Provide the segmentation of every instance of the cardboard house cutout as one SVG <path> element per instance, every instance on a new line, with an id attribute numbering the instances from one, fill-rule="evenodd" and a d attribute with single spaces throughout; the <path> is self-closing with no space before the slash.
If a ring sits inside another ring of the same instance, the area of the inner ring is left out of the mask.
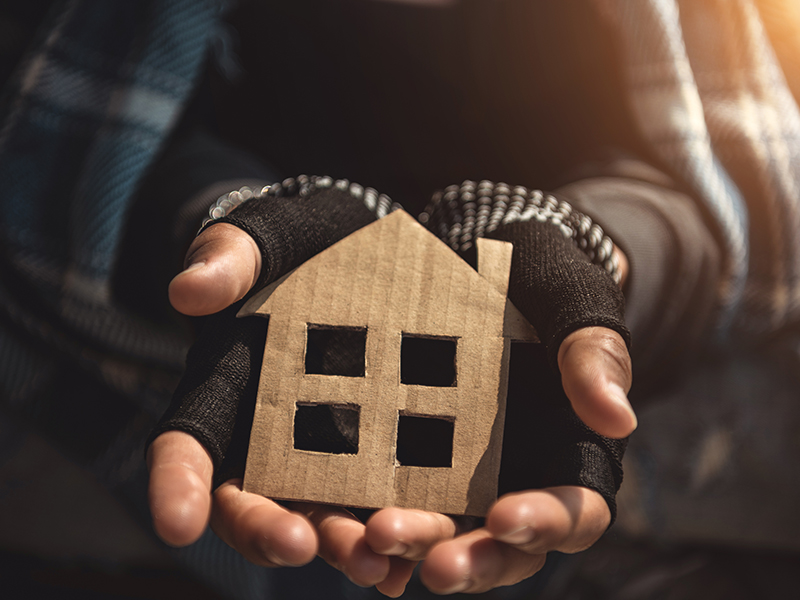
<path id="1" fill-rule="evenodd" d="M 496 497 L 504 421 L 510 340 L 537 341 L 535 331 L 506 297 L 512 247 L 506 242 L 478 239 L 478 272 L 404 211 L 396 211 L 333 245 L 251 299 L 237 316 L 264 315 L 270 318 L 243 489 L 272 498 L 313 501 L 349 506 L 377 508 L 394 505 L 452 514 L 484 515 Z M 312 346 L 339 337 L 364 358 L 341 374 L 320 374 Z M 351 431 L 348 438 L 327 448 L 315 446 L 313 434 L 304 441 L 298 438 L 298 429 L 306 422 L 316 423 L 320 410 L 332 411 Z"/>

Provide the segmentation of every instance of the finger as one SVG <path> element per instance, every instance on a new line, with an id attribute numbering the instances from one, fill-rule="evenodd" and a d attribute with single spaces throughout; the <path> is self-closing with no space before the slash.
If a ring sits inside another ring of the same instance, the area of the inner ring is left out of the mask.
<path id="1" fill-rule="evenodd" d="M 572 486 L 563 486 L 508 494 L 499 499 L 487 514 L 486 528 L 495 540 L 511 545 L 527 553 L 541 554 L 556 550 L 567 553 L 579 552 L 594 544 L 605 532 L 610 522 L 610 510 L 600 494 L 587 488 Z"/>
<path id="2" fill-rule="evenodd" d="M 355 584 L 366 587 L 375 585 L 386 580 L 390 571 L 390 557 L 380 555 L 372 551 L 365 540 L 365 526 L 354 516 L 344 509 L 326 505 L 302 503 L 292 503 L 293 507 L 307 516 L 315 527 L 319 536 L 319 555 L 332 566 L 342 572 Z"/>
<path id="3" fill-rule="evenodd" d="M 148 449 L 148 464 L 150 472 L 148 496 L 155 531 L 164 542 L 175 547 L 188 545 L 200 537 L 208 524 L 211 502 L 210 490 L 213 467 L 211 459 L 204 447 L 188 434 L 177 431 L 169 431 L 156 438 Z"/>
<path id="4" fill-rule="evenodd" d="M 559 347 L 558 360 L 564 390 L 578 416 L 587 425 L 602 435 L 614 438 L 621 438 L 631 434 L 637 426 L 637 419 L 627 397 L 632 381 L 631 361 L 625 343 L 620 335 L 612 330 L 602 327 L 588 327 L 572 332 Z"/>
<path id="5" fill-rule="evenodd" d="M 411 560 L 423 560 L 432 546 L 443 540 L 451 538 L 456 534 L 456 525 L 453 519 L 442 514 L 418 510 L 414 510 L 392 507 L 378 511 L 371 516 L 366 525 L 366 540 L 372 550 L 380 554 L 400 557 Z"/>
<path id="6" fill-rule="evenodd" d="M 231 480 L 221 485 L 215 492 L 211 518 L 212 527 L 220 538 L 254 564 L 265 566 L 298 566 L 309 563 L 316 554 L 318 546 L 316 533 L 311 523 L 303 515 L 293 512 L 262 496 L 242 491 L 241 480 Z"/>
<path id="7" fill-rule="evenodd" d="M 508 545 L 494 540 L 485 528 L 480 528 L 450 540 L 444 541 L 433 548 L 421 566 L 420 575 L 423 584 L 436 594 L 450 594 L 459 592 L 478 593 L 500 586 L 512 585 L 529 577 L 541 569 L 545 561 L 545 554 L 530 554 Z"/>
<path id="8" fill-rule="evenodd" d="M 184 270 L 173 279 L 169 287 L 170 302 L 176 310 L 190 316 L 208 315 L 220 311 L 241 298 L 247 293 L 257 280 L 261 269 L 261 257 L 259 249 L 253 239 L 241 229 L 226 223 L 220 223 L 210 227 L 194 240 L 187 253 Z"/>
<path id="9" fill-rule="evenodd" d="M 376 588 L 384 595 L 394 598 L 401 596 L 405 591 L 406 586 L 412 575 L 414 569 L 418 563 L 395 556 L 389 557 L 390 566 L 389 573 L 383 581 L 376 584 Z"/>

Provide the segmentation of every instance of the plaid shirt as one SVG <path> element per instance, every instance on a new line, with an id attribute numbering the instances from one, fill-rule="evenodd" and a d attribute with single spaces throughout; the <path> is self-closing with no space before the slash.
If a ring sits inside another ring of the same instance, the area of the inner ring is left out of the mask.
<path id="1" fill-rule="evenodd" d="M 198 77 L 223 3 L 210 0 L 72 0 L 52 3 L 44 24 L 4 91 L 0 114 L 0 389 L 0 407 L 25 418 L 87 468 L 132 510 L 146 529 L 146 470 L 142 456 L 144 440 L 165 407 L 182 368 L 187 341 L 135 316 L 116 304 L 110 294 L 112 272 L 120 249 L 127 214 L 138 184 L 179 118 Z M 208 533 L 190 548 L 175 550 L 176 557 L 205 580 L 240 598 L 267 598 L 268 576 Z"/>
<path id="2" fill-rule="evenodd" d="M 774 333 L 787 324 L 796 324 L 800 316 L 800 113 L 789 84 L 798 90 L 796 55 L 791 51 L 800 48 L 800 10 L 794 0 L 594 0 L 617 30 L 626 74 L 630 105 L 635 121 L 649 145 L 699 199 L 720 236 L 726 258 L 724 282 L 719 292 L 719 331 L 723 338 L 731 332 L 755 337 Z M 781 48 L 780 58 L 773 48 Z"/>
<path id="3" fill-rule="evenodd" d="M 171 130 L 195 84 L 220 7 L 212 1 L 172 0 L 117 2 L 74 0 L 53 4 L 31 48 L 4 91 L 0 137 L 0 237 L 3 275 L 0 285 L 0 348 L 3 395 L 11 402 L 22 401 L 47 378 L 54 355 L 66 356 L 107 379 L 119 370 L 109 354 L 179 370 L 185 350 L 183 342 L 144 323 L 117 307 L 111 299 L 110 283 L 128 209 L 138 183 Z"/>

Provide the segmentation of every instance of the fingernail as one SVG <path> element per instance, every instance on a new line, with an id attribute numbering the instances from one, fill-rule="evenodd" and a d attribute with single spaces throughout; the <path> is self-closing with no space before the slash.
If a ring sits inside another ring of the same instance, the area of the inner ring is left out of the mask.
<path id="1" fill-rule="evenodd" d="M 281 558 L 271 551 L 265 549 L 264 555 L 267 559 L 271 563 L 278 567 L 283 567 L 294 566 L 289 563 Z"/>
<path id="2" fill-rule="evenodd" d="M 453 594 L 465 591 L 472 586 L 470 579 L 460 582 L 450 588 L 437 592 L 438 594 L 445 595 Z"/>
<path id="3" fill-rule="evenodd" d="M 400 556 L 408 552 L 409 548 L 407 544 L 401 542 L 397 542 L 396 544 L 381 554 L 395 556 Z"/>
<path id="4" fill-rule="evenodd" d="M 520 528 L 495 537 L 497 540 L 505 543 L 514 544 L 519 544 L 528 543 L 533 540 L 535 532 L 530 526 L 524 526 Z"/>
<path id="5" fill-rule="evenodd" d="M 191 264 L 182 271 L 181 274 L 190 272 L 205 267 L 206 263 L 203 261 L 199 261 Z"/>
<path id="6" fill-rule="evenodd" d="M 631 419 L 634 430 L 638 425 L 638 421 L 634 411 L 627 397 L 627 395 L 621 386 L 613 382 L 607 385 L 613 400 L 628 413 Z"/>
<path id="7" fill-rule="evenodd" d="M 269 559 L 272 564 L 278 567 L 285 567 L 294 566 L 276 557 L 270 555 Z"/>
<path id="8" fill-rule="evenodd" d="M 374 585 L 379 582 L 371 583 L 359 582 L 354 579 L 354 577 L 348 574 L 346 570 L 339 568 L 351 583 L 359 587 L 364 588 L 368 588 Z"/>

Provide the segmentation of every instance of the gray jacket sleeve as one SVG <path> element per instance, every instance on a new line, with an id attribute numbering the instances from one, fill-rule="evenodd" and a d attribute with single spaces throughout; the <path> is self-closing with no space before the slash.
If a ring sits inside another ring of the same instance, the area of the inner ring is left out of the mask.
<path id="1" fill-rule="evenodd" d="M 633 394 L 642 395 L 696 356 L 709 334 L 718 290 L 722 254 L 711 230 L 691 197 L 675 188 L 670 180 L 658 171 L 636 161 L 618 160 L 602 168 L 605 173 L 577 180 L 556 190 L 597 221 L 626 255 L 630 264 L 630 273 L 625 285 L 626 319 L 633 341 L 631 352 L 636 378 Z"/>

